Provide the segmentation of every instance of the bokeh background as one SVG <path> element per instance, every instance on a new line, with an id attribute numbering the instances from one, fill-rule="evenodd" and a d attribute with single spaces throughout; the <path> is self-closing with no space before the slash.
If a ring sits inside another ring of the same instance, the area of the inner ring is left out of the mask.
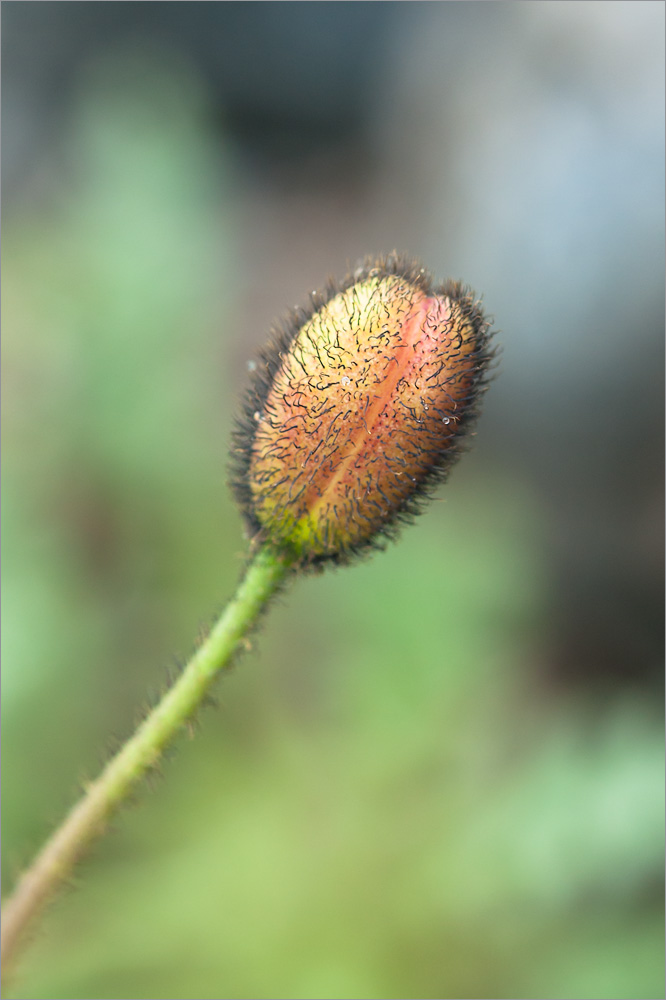
<path id="1" fill-rule="evenodd" d="M 125 810 L 38 932 L 13 987 L 15 998 L 663 997 L 663 647 L 664 5 L 633 2 L 362 3 L 3 3 L 3 703 L 5 891 L 76 795 L 167 684 L 234 587 L 243 563 L 243 529 L 226 484 L 227 447 L 246 366 L 276 316 L 370 251 L 417 254 L 438 277 L 462 278 L 483 295 L 503 348 L 500 372 L 487 395 L 475 445 L 427 513 L 393 547 L 356 567 L 300 581 L 272 609 L 250 655 L 217 687 L 218 707 L 201 712 L 194 741 L 184 737 L 141 803 Z"/>

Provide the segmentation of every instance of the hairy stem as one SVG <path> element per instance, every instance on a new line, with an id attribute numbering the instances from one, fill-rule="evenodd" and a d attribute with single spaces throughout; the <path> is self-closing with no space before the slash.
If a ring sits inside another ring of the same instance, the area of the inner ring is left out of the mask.
<path id="1" fill-rule="evenodd" d="M 46 843 L 29 868 L 24 872 L 3 911 L 1 943 L 3 967 L 6 974 L 26 937 L 26 933 L 38 918 L 57 889 L 70 875 L 77 862 L 95 840 L 103 834 L 108 820 L 114 814 L 146 772 L 159 761 L 164 750 L 200 705 L 219 672 L 229 665 L 236 650 L 290 570 L 288 561 L 269 547 L 259 550 L 247 569 L 236 593 L 173 685 L 132 736 L 112 759 Z"/>

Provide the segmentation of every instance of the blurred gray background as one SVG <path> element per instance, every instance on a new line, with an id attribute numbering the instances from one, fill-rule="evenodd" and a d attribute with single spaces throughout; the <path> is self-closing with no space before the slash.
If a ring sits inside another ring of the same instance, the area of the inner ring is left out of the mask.
<path id="1" fill-rule="evenodd" d="M 471 842 L 469 802 L 487 801 L 489 788 L 525 785 L 525 806 L 513 817 L 503 795 L 480 827 L 527 825 L 529 844 L 586 819 L 586 860 L 559 839 L 528 884 L 553 876 L 537 902 L 516 904 L 516 872 L 495 886 L 460 875 L 446 919 L 424 904 L 424 925 L 404 915 L 420 902 L 405 892 L 368 947 L 364 932 L 387 906 L 358 922 L 366 959 L 347 941 L 331 946 L 351 916 L 323 901 L 320 934 L 307 943 L 317 895 L 299 908 L 290 947 L 268 922 L 233 974 L 215 938 L 193 977 L 186 958 L 166 975 L 169 931 L 135 951 L 99 917 L 86 971 L 71 937 L 91 901 L 66 901 L 35 961 L 29 996 L 165 996 L 238 996 L 658 996 L 663 989 L 658 924 L 663 746 L 664 6 L 655 2 L 9 3 L 2 3 L 5 526 L 6 860 L 9 881 L 66 805 L 76 779 L 95 769 L 111 733 L 128 732 L 147 685 L 158 691 L 174 649 L 181 651 L 231 589 L 240 564 L 241 527 L 224 487 L 226 446 L 247 363 L 277 315 L 366 254 L 398 250 L 418 256 L 438 278 L 460 278 L 474 287 L 495 319 L 502 364 L 486 398 L 475 445 L 430 513 L 375 564 L 299 584 L 259 643 L 261 666 L 242 668 L 224 696 L 224 717 L 206 716 L 199 767 L 208 774 L 219 738 L 233 759 L 249 752 L 261 775 L 255 801 L 283 779 L 263 771 L 278 700 L 292 766 L 330 724 L 336 737 L 323 755 L 345 813 L 345 707 L 359 698 L 358 737 L 376 723 L 375 684 L 394 684 L 393 707 L 364 752 L 394 775 L 411 698 L 415 734 L 422 706 L 403 687 L 422 662 L 454 662 L 440 698 L 468 685 L 467 717 L 475 733 L 479 699 L 488 696 L 489 787 L 444 767 L 437 793 L 458 787 L 461 842 Z M 459 871 L 505 870 L 492 840 Z M 548 766 L 528 778 L 519 768 L 549 752 L 548 730 L 559 791 L 549 794 Z M 567 934 L 588 907 L 602 920 L 591 942 Z M 486 654 L 501 661 L 490 687 L 472 639 L 488 628 Z M 440 752 L 441 718 L 416 770 L 426 775 Z M 377 814 L 350 823 L 350 852 L 363 830 L 385 829 Z M 340 659 L 372 680 L 335 684 Z M 151 831 L 150 803 L 122 827 Z M 118 861 L 112 845 L 98 863 L 100 886 Z M 447 752 L 466 760 L 465 739 L 447 730 Z M 174 800 L 206 824 L 208 796 L 187 804 Z M 559 897 L 604 856 L 593 882 Z M 389 873 L 357 890 L 378 900 Z M 596 820 L 587 808 L 601 788 L 611 788 Z M 251 829 L 272 827 L 233 800 Z M 405 884 L 416 877 L 395 833 Z M 294 880 L 312 886 L 314 876 L 292 859 Z M 505 941 L 497 926 L 520 911 L 522 915 Z M 301 948 L 318 957 L 300 981 Z M 399 795 L 390 796 L 389 826 L 404 809 Z M 285 796 L 296 816 L 304 795 L 298 787 Z M 138 864 L 136 842 L 127 833 L 127 865 Z M 419 630 L 417 619 L 425 601 L 433 616 Z M 119 922 L 129 906 L 127 893 L 115 903 Z M 220 865 L 231 850 L 221 833 Z M 434 695 L 416 679 L 426 706 Z M 602 925 L 610 905 L 618 924 Z"/>

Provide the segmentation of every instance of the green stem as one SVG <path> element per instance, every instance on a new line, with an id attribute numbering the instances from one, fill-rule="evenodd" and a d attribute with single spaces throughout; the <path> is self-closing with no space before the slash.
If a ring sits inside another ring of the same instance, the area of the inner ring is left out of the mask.
<path id="1" fill-rule="evenodd" d="M 159 760 L 164 750 L 200 705 L 219 672 L 230 664 L 236 650 L 290 570 L 290 564 L 282 555 L 267 547 L 259 550 L 249 565 L 236 593 L 172 687 L 86 791 L 20 879 L 3 912 L 1 944 L 3 967 L 6 972 L 26 938 L 26 934 L 57 889 L 70 875 L 77 862 L 94 841 L 103 834 L 108 820 L 118 809 L 138 782 Z"/>

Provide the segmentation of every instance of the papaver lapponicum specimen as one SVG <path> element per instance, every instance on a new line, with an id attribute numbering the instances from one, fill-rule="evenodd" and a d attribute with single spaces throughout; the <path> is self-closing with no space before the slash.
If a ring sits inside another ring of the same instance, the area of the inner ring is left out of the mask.
<path id="1" fill-rule="evenodd" d="M 294 310 L 273 334 L 256 361 L 250 361 L 251 381 L 235 431 L 232 461 L 232 485 L 249 530 L 258 542 L 270 544 L 296 564 L 315 565 L 331 559 L 343 562 L 395 535 L 399 524 L 420 510 L 424 499 L 444 480 L 478 414 L 479 398 L 486 386 L 492 356 L 490 325 L 472 291 L 456 281 L 435 285 L 430 274 L 417 263 L 395 254 L 367 261 L 340 283 L 330 282 L 323 292 L 312 293 L 308 308 Z"/>
<path id="2" fill-rule="evenodd" d="M 394 536 L 400 523 L 418 511 L 433 487 L 445 477 L 477 415 L 480 394 L 486 385 L 492 355 L 489 324 L 471 291 L 455 281 L 436 286 L 424 268 L 395 254 L 366 262 L 344 280 L 312 295 L 308 308 L 292 312 L 251 367 L 252 377 L 234 436 L 232 482 L 251 535 L 250 556 L 238 588 L 175 681 L 92 783 L 24 872 L 3 908 L 1 951 L 5 975 L 52 896 L 69 878 L 79 859 L 108 826 L 111 819 L 203 703 L 220 672 L 230 667 L 271 599 L 297 571 L 349 560 Z"/>

